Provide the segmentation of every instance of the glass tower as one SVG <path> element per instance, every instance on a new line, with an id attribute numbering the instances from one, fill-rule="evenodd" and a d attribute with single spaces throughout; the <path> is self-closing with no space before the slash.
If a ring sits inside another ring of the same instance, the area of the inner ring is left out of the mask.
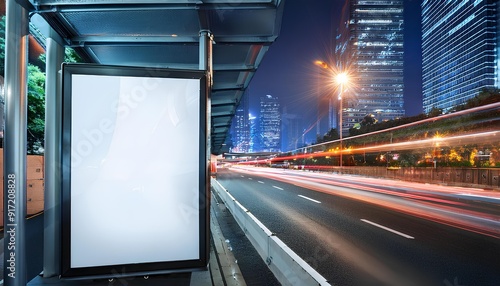
<path id="1" fill-rule="evenodd" d="M 281 122 L 280 105 L 277 97 L 274 97 L 270 95 L 266 95 L 265 97 L 261 97 L 260 106 L 260 117 L 261 151 L 268 152 L 280 152 L 281 130 Z"/>
<path id="2" fill-rule="evenodd" d="M 500 24 L 499 15 L 500 2 L 496 0 L 462 0 L 458 1 L 440 0 L 424 0 L 421 5 L 422 9 L 422 49 L 423 105 L 426 114 L 433 108 L 443 109 L 445 112 L 475 96 L 484 88 L 499 87 Z"/>
<path id="3" fill-rule="evenodd" d="M 348 130 L 362 120 L 366 115 L 373 114 L 378 121 L 389 120 L 402 117 L 405 113 L 403 106 L 404 102 L 403 97 L 404 88 L 403 77 L 403 31 L 404 27 L 403 12 L 403 0 L 397 1 L 390 1 L 374 0 L 370 1 L 352 0 L 347 0 L 344 6 L 336 39 L 335 53 L 337 69 L 341 72 L 346 72 L 350 75 L 349 84 L 345 86 L 342 95 L 342 110 L 343 122 L 342 130 L 343 134 L 348 134 Z"/>
<path id="4" fill-rule="evenodd" d="M 238 152 L 245 153 L 249 152 L 250 146 L 250 141 L 249 108 L 249 97 L 246 91 L 241 98 L 241 100 L 235 112 L 235 115 L 233 119 L 233 145 L 232 152 Z"/>
<path id="5" fill-rule="evenodd" d="M 281 143 L 281 148 L 283 152 L 297 149 L 301 145 L 302 141 L 301 124 L 303 122 L 302 117 L 296 114 L 289 113 L 287 108 L 285 106 L 282 113 L 281 128 L 281 136 L 282 134 Z"/>

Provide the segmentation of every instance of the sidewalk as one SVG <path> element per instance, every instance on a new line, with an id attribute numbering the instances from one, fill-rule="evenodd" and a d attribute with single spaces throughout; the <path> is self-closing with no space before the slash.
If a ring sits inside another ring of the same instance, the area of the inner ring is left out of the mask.
<path id="1" fill-rule="evenodd" d="M 42 278 L 40 275 L 29 281 L 28 285 L 33 286 L 49 285 L 54 286 L 62 285 L 75 286 L 82 286 L 121 285 L 133 286 L 137 285 L 146 286 L 154 286 L 158 285 L 167 286 L 171 285 L 180 286 L 207 286 L 211 285 L 218 286 L 247 286 L 236 259 L 233 254 L 231 244 L 224 236 L 219 223 L 219 218 L 215 215 L 220 211 L 219 204 L 212 200 L 211 211 L 211 240 L 210 257 L 208 270 L 193 272 L 151 276 L 152 277 L 128 277 L 113 279 L 73 280 L 62 280 L 57 277 L 49 278 Z M 253 261 L 259 263 L 255 259 L 260 259 L 260 257 L 251 257 Z M 0 251 L 3 265 L 3 247 Z M 3 285 L 3 280 L 0 279 L 0 285 Z M 0 242 L 3 245 L 3 238 Z"/>

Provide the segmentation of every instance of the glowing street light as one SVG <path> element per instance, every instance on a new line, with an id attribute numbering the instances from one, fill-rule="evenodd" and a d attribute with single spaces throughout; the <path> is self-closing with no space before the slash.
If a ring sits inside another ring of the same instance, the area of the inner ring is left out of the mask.
<path id="1" fill-rule="evenodd" d="M 338 94 L 339 104 L 339 123 L 340 151 L 340 168 L 342 168 L 342 153 L 343 145 L 342 143 L 343 135 L 343 91 L 344 85 L 348 83 L 349 79 L 348 75 L 344 72 L 337 74 L 335 78 L 337 83 L 340 87 L 339 96 Z"/>
<path id="2" fill-rule="evenodd" d="M 347 83 L 348 81 L 348 76 L 347 74 L 343 72 L 344 73 L 340 73 L 336 75 L 336 79 L 337 83 L 342 85 L 343 84 Z"/>
<path id="3" fill-rule="evenodd" d="M 338 96 L 339 104 L 339 126 L 340 150 L 340 160 L 339 165 L 342 169 L 342 149 L 343 143 L 342 145 L 343 135 L 343 95 L 344 89 L 347 84 L 348 87 L 350 79 L 347 72 L 338 72 L 330 66 L 325 62 L 317 59 L 314 63 L 315 65 L 321 67 L 319 68 L 330 70 L 331 74 L 332 83 L 339 87 L 339 92 Z"/>

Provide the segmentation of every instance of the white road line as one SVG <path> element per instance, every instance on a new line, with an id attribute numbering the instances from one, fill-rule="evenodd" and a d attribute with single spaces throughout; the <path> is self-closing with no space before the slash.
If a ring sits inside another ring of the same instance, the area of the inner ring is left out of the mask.
<path id="1" fill-rule="evenodd" d="M 240 175 L 240 177 L 245 177 L 242 175 Z"/>
<path id="2" fill-rule="evenodd" d="M 280 190 L 284 190 L 285 189 L 275 186 L 272 187 Z"/>
<path id="3" fill-rule="evenodd" d="M 378 227 L 387 231 L 391 232 L 409 239 L 413 239 L 415 238 L 411 236 L 400 232 L 390 228 L 384 226 L 370 221 L 365 219 L 361 219 L 361 221 L 365 222 L 374 226 Z"/>
<path id="4" fill-rule="evenodd" d="M 311 201 L 316 203 L 320 204 L 321 202 L 308 197 L 301 195 L 297 195 L 300 197 Z"/>
<path id="5" fill-rule="evenodd" d="M 258 183 L 264 184 L 264 182 L 262 181 L 258 181 Z"/>
<path id="6" fill-rule="evenodd" d="M 249 180 L 253 180 L 253 178 L 248 178 Z"/>

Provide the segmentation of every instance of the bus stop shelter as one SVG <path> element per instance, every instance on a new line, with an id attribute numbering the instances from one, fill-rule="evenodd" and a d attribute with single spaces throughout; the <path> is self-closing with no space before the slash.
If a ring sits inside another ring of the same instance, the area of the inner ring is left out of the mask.
<path id="1" fill-rule="evenodd" d="M 221 154 L 236 109 L 242 96 L 270 46 L 278 37 L 283 13 L 284 0 L 140 0 L 6 0 L 5 120 L 4 145 L 4 206 L 5 212 L 4 219 L 5 231 L 10 224 L 15 234 L 16 248 L 5 250 L 5 262 L 11 255 L 16 257 L 16 280 L 5 279 L 5 285 L 25 285 L 27 256 L 24 238 L 24 221 L 26 210 L 26 191 L 27 69 L 28 37 L 30 29 L 36 32 L 36 37 L 46 49 L 46 127 L 45 150 L 45 209 L 44 276 L 51 277 L 59 275 L 60 259 L 60 194 L 61 126 L 61 94 L 59 74 L 65 47 L 71 47 L 88 63 L 110 65 L 199 70 L 207 71 L 210 79 L 210 153 Z M 9 212 L 8 197 L 13 203 Z"/>

